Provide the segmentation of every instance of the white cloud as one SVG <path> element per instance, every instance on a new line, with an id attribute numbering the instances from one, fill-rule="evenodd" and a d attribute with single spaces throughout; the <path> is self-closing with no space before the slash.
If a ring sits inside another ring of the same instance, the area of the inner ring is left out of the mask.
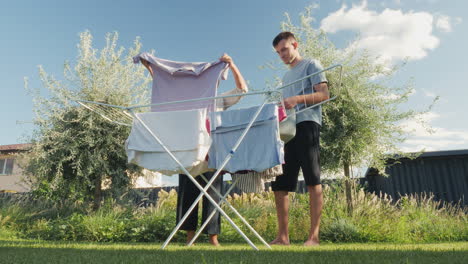
<path id="1" fill-rule="evenodd" d="M 429 91 L 425 89 L 422 89 L 425 96 L 432 98 L 434 98 L 438 96 L 433 92 Z"/>
<path id="2" fill-rule="evenodd" d="M 450 32 L 452 31 L 452 27 L 450 19 L 448 16 L 442 16 L 438 17 L 435 24 L 438 29 L 444 32 Z"/>
<path id="3" fill-rule="evenodd" d="M 448 33 L 453 31 L 453 26 L 460 24 L 462 22 L 462 18 L 458 17 L 451 17 L 444 15 L 438 15 L 435 21 L 435 27 L 440 31 Z"/>
<path id="4" fill-rule="evenodd" d="M 395 100 L 400 98 L 401 96 L 396 94 L 390 93 L 390 94 L 382 96 L 383 99 L 390 100 Z"/>
<path id="5" fill-rule="evenodd" d="M 427 56 L 429 51 L 435 49 L 439 44 L 439 39 L 433 35 L 433 23 L 434 19 L 433 15 L 427 12 L 415 12 L 411 11 L 404 13 L 403 11 L 394 9 L 384 9 L 381 13 L 368 9 L 366 0 L 359 5 L 353 6 L 349 9 L 345 4 L 338 10 L 330 14 L 321 21 L 321 29 L 330 33 L 334 33 L 347 30 L 359 32 L 360 37 L 356 42 L 349 44 L 353 47 L 367 50 L 372 54 L 379 56 L 380 62 L 384 62 L 395 63 L 404 59 L 415 60 L 421 59 Z"/>
<path id="6" fill-rule="evenodd" d="M 387 100 L 395 100 L 401 98 L 401 95 L 393 93 L 389 93 L 383 96 L 380 97 Z M 408 95 L 408 96 L 412 96 L 416 94 L 416 90 L 414 89 L 412 89 Z"/>
<path id="7" fill-rule="evenodd" d="M 442 117 L 438 114 L 433 112 L 429 112 L 418 117 L 418 119 L 432 126 L 432 133 L 425 127 L 421 123 L 416 120 L 409 120 L 401 124 L 401 127 L 410 135 L 401 147 L 401 150 L 407 152 L 416 152 L 421 150 L 432 151 L 456 149 L 468 148 L 468 131 L 454 130 L 438 127 L 431 124 L 436 120 Z"/>
<path id="8" fill-rule="evenodd" d="M 434 4 L 438 2 L 438 0 L 418 0 L 416 1 L 420 4 Z"/>
<path id="9" fill-rule="evenodd" d="M 317 3 L 312 3 L 309 7 L 312 9 L 317 9 L 321 6 Z"/>

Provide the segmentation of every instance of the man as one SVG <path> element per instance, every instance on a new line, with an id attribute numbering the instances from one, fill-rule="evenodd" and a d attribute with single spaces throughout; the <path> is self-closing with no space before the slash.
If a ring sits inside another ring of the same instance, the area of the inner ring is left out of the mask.
<path id="1" fill-rule="evenodd" d="M 314 246 L 319 245 L 319 229 L 323 200 L 320 178 L 319 149 L 319 136 L 322 119 L 321 107 L 319 106 L 296 113 L 296 136 L 285 145 L 285 163 L 283 167 L 284 174 L 276 178 L 276 181 L 272 183 L 272 190 L 274 191 L 278 222 L 278 235 L 270 244 L 277 245 L 289 245 L 288 218 L 289 201 L 288 193 L 296 190 L 299 171 L 301 167 L 309 194 L 310 216 L 311 225 L 308 238 L 303 245 L 308 246 Z M 273 41 L 273 46 L 283 62 L 289 66 L 289 71 L 285 73 L 282 82 L 286 85 L 313 73 L 323 70 L 318 60 L 302 59 L 298 49 L 298 43 L 291 32 L 280 32 Z M 283 89 L 284 104 L 287 109 L 294 108 L 299 111 L 309 106 L 320 102 L 329 99 L 329 92 L 325 75 L 320 73 Z"/>

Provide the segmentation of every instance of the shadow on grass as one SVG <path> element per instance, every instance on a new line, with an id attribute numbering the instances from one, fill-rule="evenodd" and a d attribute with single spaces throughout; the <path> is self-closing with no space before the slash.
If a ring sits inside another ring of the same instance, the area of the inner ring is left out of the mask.
<path id="1" fill-rule="evenodd" d="M 308 263 L 433 263 L 468 263 L 468 251 L 457 249 L 424 250 L 420 248 L 396 250 L 392 249 L 364 249 L 365 246 L 355 249 L 325 249 L 319 248 L 309 249 L 301 247 L 288 248 L 284 247 L 276 247 L 272 250 L 255 251 L 241 246 L 229 246 L 214 249 L 206 246 L 198 246 L 189 248 L 178 246 L 171 247 L 166 250 L 160 250 L 159 245 L 137 244 L 102 244 L 55 242 L 42 243 L 33 241 L 0 241 L 0 263 L 129 263 L 257 263 L 280 263 L 285 264 Z"/>

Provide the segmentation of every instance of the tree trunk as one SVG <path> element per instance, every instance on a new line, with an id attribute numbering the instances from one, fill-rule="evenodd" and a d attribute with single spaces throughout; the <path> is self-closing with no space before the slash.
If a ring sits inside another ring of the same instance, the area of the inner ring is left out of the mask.
<path id="1" fill-rule="evenodd" d="M 350 166 L 348 162 L 345 162 L 344 165 L 345 183 L 345 191 L 347 203 L 348 215 L 350 215 L 351 217 L 353 210 L 353 206 L 351 188 L 350 170 Z"/>
<path id="2" fill-rule="evenodd" d="M 99 209 L 101 205 L 102 195 L 102 183 L 100 175 L 99 177 L 96 177 L 95 182 L 94 194 L 93 207 L 94 210 L 98 210 Z"/>

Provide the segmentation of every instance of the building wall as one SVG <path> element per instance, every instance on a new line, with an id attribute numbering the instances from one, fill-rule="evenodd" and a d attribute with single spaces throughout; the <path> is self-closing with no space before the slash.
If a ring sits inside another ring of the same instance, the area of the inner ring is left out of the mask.
<path id="1" fill-rule="evenodd" d="M 435 156 L 423 155 L 415 160 L 401 159 L 400 163 L 386 168 L 386 172 L 390 177 L 384 177 L 380 175 L 375 171 L 370 171 L 366 177 L 369 191 L 378 193 L 382 192 L 387 194 L 398 200 L 403 195 L 424 193 L 433 195 L 435 200 L 457 203 L 460 202 L 468 206 L 468 152 L 457 155 L 443 156 Z"/>
<path id="2" fill-rule="evenodd" d="M 21 182 L 22 177 L 22 171 L 20 167 L 19 168 L 18 163 L 16 159 L 16 155 L 12 154 L 0 154 L 0 159 L 15 159 L 13 166 L 12 174 L 8 175 L 0 175 L 0 191 L 9 191 L 24 192 L 29 191 L 29 189 L 25 184 Z"/>

